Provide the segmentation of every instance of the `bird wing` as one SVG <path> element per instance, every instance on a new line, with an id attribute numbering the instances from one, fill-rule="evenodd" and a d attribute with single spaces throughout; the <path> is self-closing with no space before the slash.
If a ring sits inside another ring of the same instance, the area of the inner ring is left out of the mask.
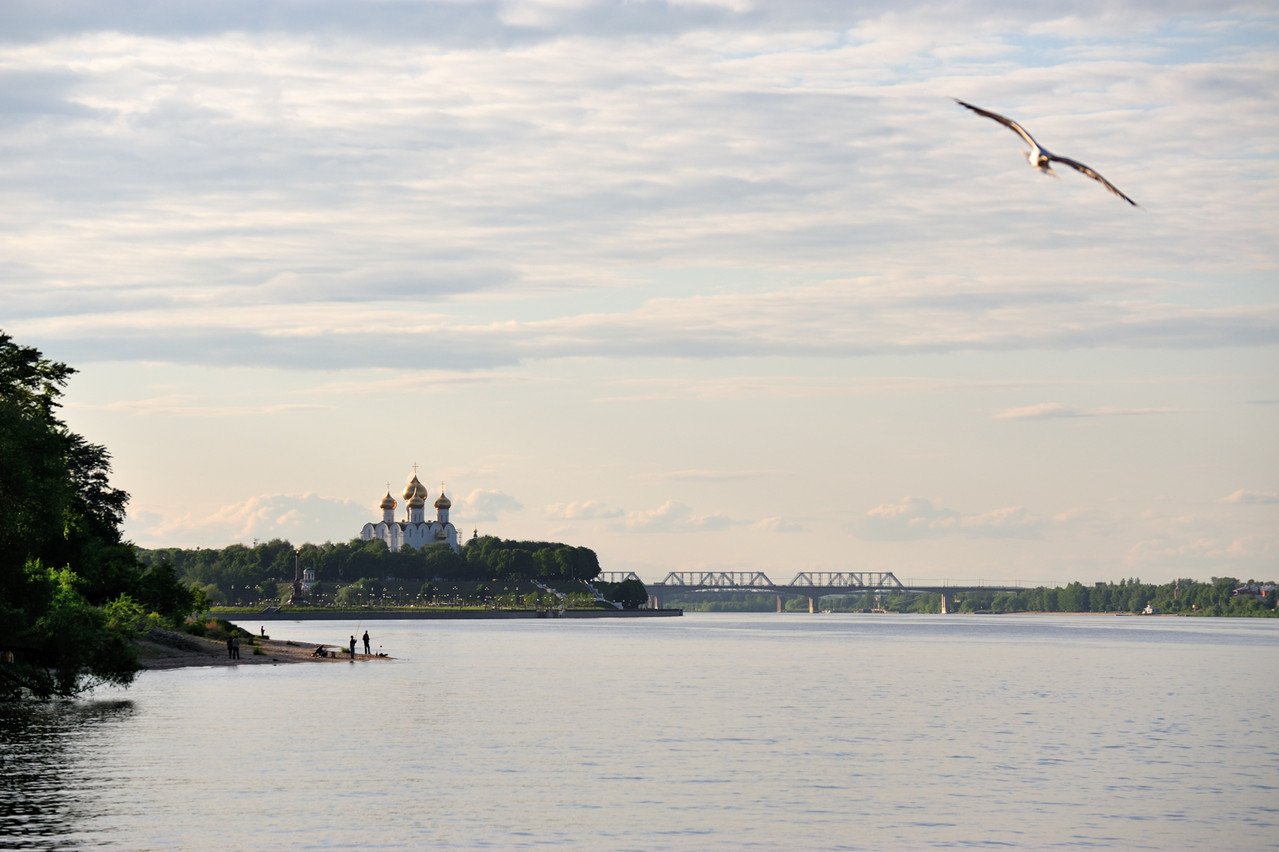
<path id="1" fill-rule="evenodd" d="M 989 118 L 1007 127 L 1017 134 L 1034 149 L 1042 150 L 1041 146 L 1032 137 L 1018 122 L 996 113 L 978 107 L 953 97 L 957 104 L 985 117 Z"/>
<path id="2" fill-rule="evenodd" d="M 1077 161 L 1048 153 L 1047 155 L 1051 161 L 1060 163 L 1070 167 L 1102 184 L 1112 193 L 1118 196 L 1134 206 L 1140 206 L 1101 175 L 1090 167 Z"/>

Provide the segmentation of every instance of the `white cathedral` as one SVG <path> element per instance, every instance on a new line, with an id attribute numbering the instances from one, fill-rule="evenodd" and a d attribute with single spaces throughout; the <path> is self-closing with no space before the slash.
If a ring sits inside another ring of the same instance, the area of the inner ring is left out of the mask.
<path id="1" fill-rule="evenodd" d="M 455 552 L 459 550 L 457 530 L 449 521 L 449 511 L 451 504 L 442 487 L 440 494 L 434 504 L 437 514 L 435 519 L 429 520 L 424 517 L 424 509 L 428 494 L 427 490 L 418 479 L 415 466 L 413 475 L 406 487 L 403 495 L 407 511 L 405 520 L 396 521 L 394 517 L 397 502 L 391 495 L 389 489 L 380 504 L 382 520 L 376 523 L 366 523 L 359 534 L 364 541 L 381 539 L 393 553 L 406 545 L 418 549 L 428 546 L 446 544 Z"/>

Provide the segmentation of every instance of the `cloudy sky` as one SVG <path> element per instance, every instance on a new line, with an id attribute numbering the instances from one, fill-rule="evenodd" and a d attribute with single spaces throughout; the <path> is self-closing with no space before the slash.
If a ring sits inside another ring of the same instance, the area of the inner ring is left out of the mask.
<path id="1" fill-rule="evenodd" d="M 282 536 L 296 541 L 348 540 L 417 466 L 433 498 L 445 482 L 462 533 L 559 540 L 595 548 L 605 568 L 656 580 L 673 570 L 759 570 L 784 581 L 800 570 L 894 571 L 904 579 L 1043 581 L 1279 576 L 1279 102 L 1279 13 L 1272 2 L 756 2 L 423 1 L 63 2 L 8 0 L 0 9 L 0 329 L 79 369 L 63 409 L 70 426 L 112 450 L 116 484 L 133 494 L 126 532 L 139 545 L 216 546 Z M 1020 119 L 1048 148 L 1089 163 L 1142 205 L 1137 210 L 1068 168 L 1055 181 L 1029 169 L 1012 132 L 956 106 L 954 96 Z"/>

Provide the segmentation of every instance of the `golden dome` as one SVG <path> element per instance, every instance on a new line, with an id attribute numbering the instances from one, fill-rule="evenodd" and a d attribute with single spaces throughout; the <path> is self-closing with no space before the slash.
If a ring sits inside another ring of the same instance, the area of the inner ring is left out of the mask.
<path id="1" fill-rule="evenodd" d="M 395 509 L 397 505 L 397 501 L 389 494 L 389 487 L 385 496 L 380 503 L 380 508 L 384 510 L 391 509 Z"/>
<path id="2" fill-rule="evenodd" d="M 405 500 L 411 502 L 416 499 L 419 506 L 423 504 L 427 496 L 427 491 L 415 474 L 406 486 L 403 496 Z"/>
<path id="3" fill-rule="evenodd" d="M 435 508 L 440 509 L 447 509 L 451 507 L 451 501 L 442 491 L 439 497 L 434 504 Z"/>

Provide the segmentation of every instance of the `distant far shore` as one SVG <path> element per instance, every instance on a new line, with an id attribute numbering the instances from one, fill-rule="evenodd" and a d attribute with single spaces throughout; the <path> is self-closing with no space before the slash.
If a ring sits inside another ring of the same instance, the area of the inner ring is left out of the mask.
<path id="1" fill-rule="evenodd" d="M 212 614 L 231 621 L 364 620 L 449 620 L 557 618 L 576 619 L 675 617 L 684 615 L 682 609 L 592 610 L 554 610 L 422 609 L 295 609 L 286 606 L 261 610 L 235 609 L 216 609 Z"/>

